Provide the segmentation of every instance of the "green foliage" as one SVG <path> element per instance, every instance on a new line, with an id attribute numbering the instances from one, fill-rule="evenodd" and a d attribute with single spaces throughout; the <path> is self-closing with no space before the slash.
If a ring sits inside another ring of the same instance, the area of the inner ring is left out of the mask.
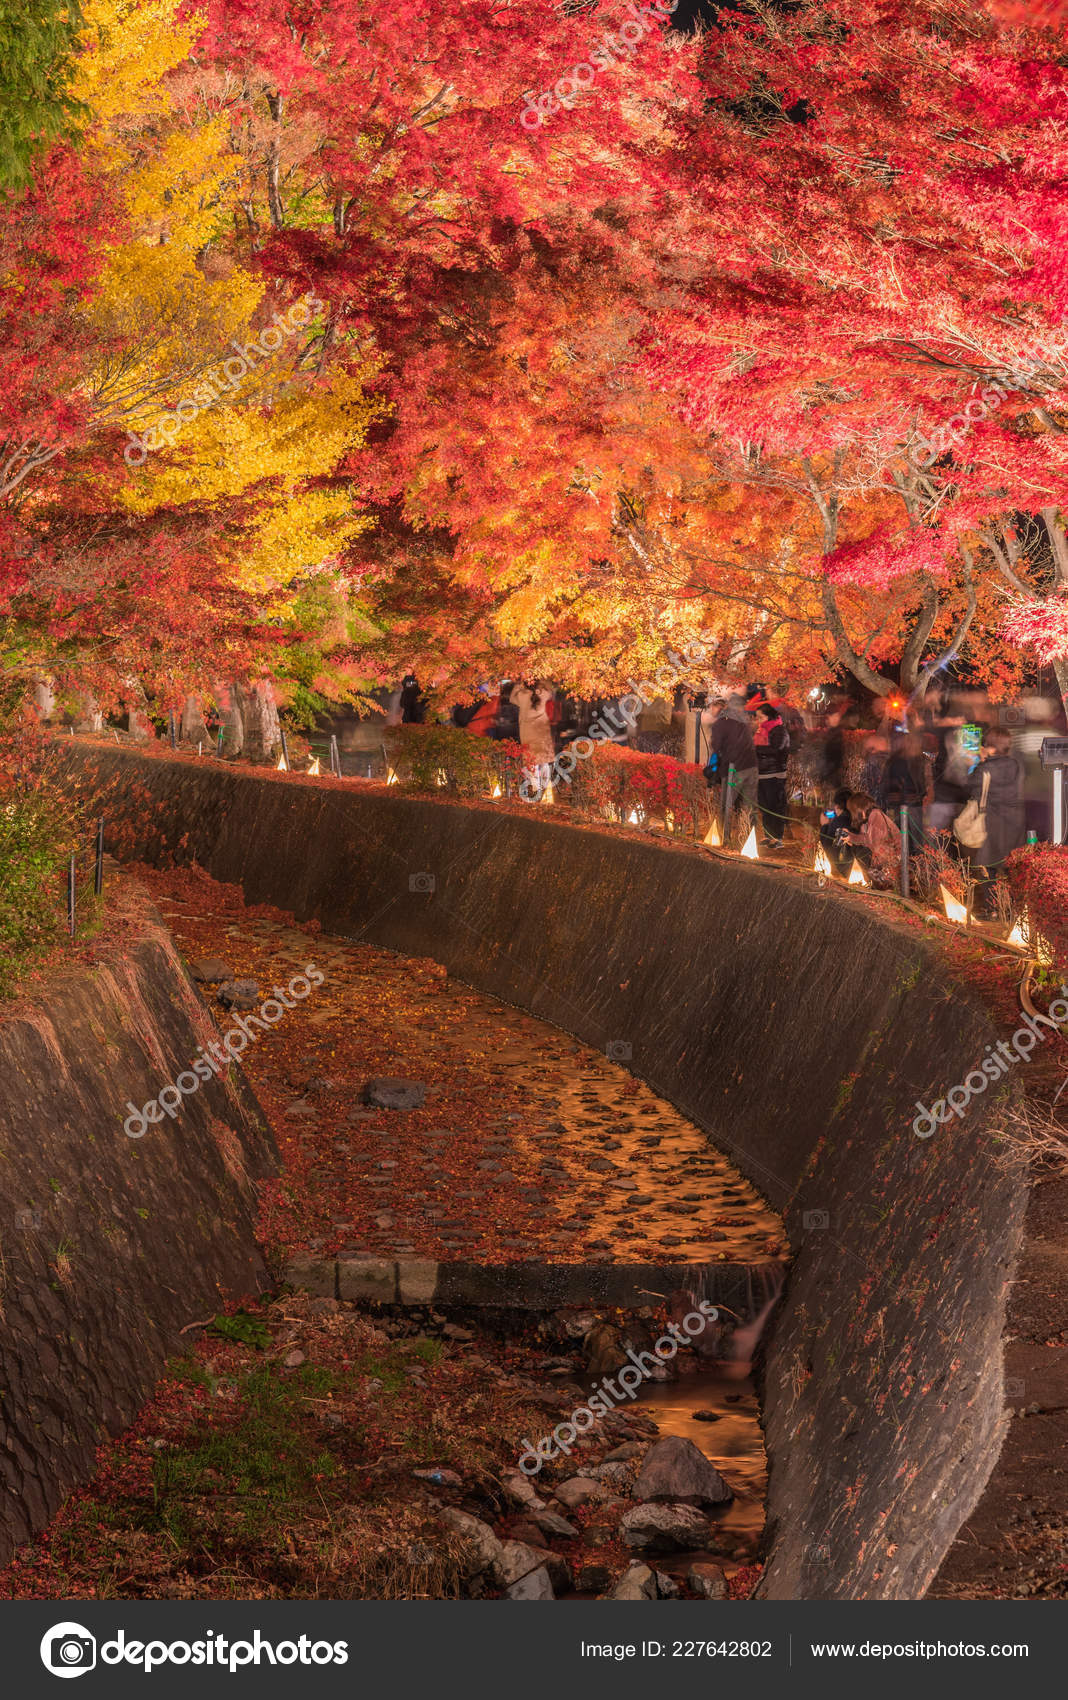
<path id="1" fill-rule="evenodd" d="M 0 0 L 0 191 L 19 192 L 29 184 L 34 156 L 41 147 L 66 133 L 83 114 L 67 90 L 73 54 L 83 22 L 77 0 Z"/>
<path id="2" fill-rule="evenodd" d="M 334 1386 L 331 1372 L 304 1365 L 294 1376 L 282 1376 L 274 1365 L 249 1372 L 240 1385 L 241 1418 L 235 1427 L 203 1428 L 187 1442 L 158 1455 L 153 1467 L 153 1503 L 148 1526 L 166 1530 L 178 1541 L 188 1534 L 192 1522 L 223 1493 L 233 1506 L 231 1533 L 243 1538 L 258 1537 L 277 1528 L 289 1503 L 313 1492 L 317 1483 L 337 1474 L 339 1463 L 314 1437 L 304 1419 L 306 1399 L 327 1396 Z"/>
<path id="3" fill-rule="evenodd" d="M 208 1331 L 225 1339 L 240 1343 L 257 1349 L 265 1349 L 270 1342 L 270 1333 L 262 1322 L 242 1309 L 232 1315 L 220 1314 L 215 1317 Z"/>
<path id="4" fill-rule="evenodd" d="M 419 791 L 441 791 L 481 799 L 489 798 L 498 784 L 503 792 L 514 792 L 522 778 L 523 752 L 520 746 L 509 740 L 496 740 L 472 734 L 463 729 L 444 724 L 429 723 L 421 725 L 406 725 L 389 730 L 385 740 L 391 765 L 406 786 Z"/>
<path id="5" fill-rule="evenodd" d="M 16 785 L 0 768 L 0 996 L 10 996 L 27 963 L 46 949 L 60 933 L 63 915 L 63 891 L 62 872 L 78 842 L 78 819 L 72 816 L 69 802 L 52 789 L 43 776 L 28 786 Z"/>

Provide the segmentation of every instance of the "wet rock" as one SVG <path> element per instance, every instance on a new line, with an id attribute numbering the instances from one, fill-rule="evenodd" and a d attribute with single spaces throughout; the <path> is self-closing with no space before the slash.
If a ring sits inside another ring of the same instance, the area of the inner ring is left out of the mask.
<path id="1" fill-rule="evenodd" d="M 531 1517 L 545 1536 L 566 1539 L 578 1539 L 579 1531 L 577 1526 L 550 1508 L 533 1510 Z"/>
<path id="2" fill-rule="evenodd" d="M 686 1577 L 687 1586 L 695 1593 L 707 1599 L 723 1599 L 727 1597 L 727 1587 L 725 1574 L 719 1566 L 706 1562 L 695 1562 L 690 1568 Z"/>
<path id="3" fill-rule="evenodd" d="M 507 1598 L 514 1600 L 552 1600 L 556 1598 L 547 1570 L 542 1566 L 519 1579 L 507 1587 L 506 1592 Z"/>
<path id="4" fill-rule="evenodd" d="M 607 1490 L 597 1481 L 588 1477 L 578 1476 L 561 1483 L 555 1490 L 556 1498 L 571 1510 L 593 1502 L 606 1500 L 609 1496 Z"/>
<path id="5" fill-rule="evenodd" d="M 682 1436 L 666 1436 L 654 1443 L 647 1452 L 632 1491 L 636 1500 L 684 1501 L 696 1505 L 716 1505 L 733 1500 L 733 1492 L 716 1469 L 692 1441 Z"/>
<path id="6" fill-rule="evenodd" d="M 710 1410 L 696 1410 L 691 1414 L 694 1420 L 705 1422 L 713 1422 L 721 1420 L 722 1413 Z"/>
<path id="7" fill-rule="evenodd" d="M 394 1110 L 410 1110 L 420 1108 L 426 1099 L 426 1084 L 397 1077 L 376 1077 L 365 1082 L 362 1093 L 363 1103 L 372 1107 Z"/>
<path id="8" fill-rule="evenodd" d="M 540 1568 L 545 1569 L 548 1557 L 544 1547 L 534 1547 L 522 1541 L 510 1539 L 501 1543 L 501 1550 L 497 1565 L 497 1572 L 500 1581 L 507 1589 Z"/>
<path id="9" fill-rule="evenodd" d="M 635 1561 L 630 1564 L 627 1570 L 607 1595 L 609 1599 L 633 1601 L 640 1600 L 654 1600 L 657 1596 L 656 1579 L 652 1570 L 643 1563 Z"/>
<path id="10" fill-rule="evenodd" d="M 255 1009 L 261 1001 L 261 994 L 257 981 L 245 979 L 229 979 L 218 986 L 217 995 L 219 1002 L 229 1009 L 249 1011 Z"/>
<path id="11" fill-rule="evenodd" d="M 678 1599 L 680 1595 L 680 1588 L 671 1576 L 664 1572 L 655 1571 L 655 1579 L 658 1599 Z"/>
<path id="12" fill-rule="evenodd" d="M 191 977 L 197 982 L 203 984 L 213 984 L 230 981 L 234 971 L 219 957 L 210 957 L 193 961 L 189 966 Z"/>
<path id="13" fill-rule="evenodd" d="M 712 1537 L 708 1520 L 690 1504 L 648 1503 L 632 1507 L 625 1512 L 619 1522 L 619 1532 L 625 1546 L 645 1552 L 670 1552 L 703 1549 Z"/>
<path id="14" fill-rule="evenodd" d="M 575 1573 L 575 1587 L 579 1592 L 586 1593 L 601 1594 L 611 1586 L 613 1578 L 613 1572 L 604 1564 L 593 1563 L 580 1565 Z"/>
<path id="15" fill-rule="evenodd" d="M 545 1503 L 537 1494 L 530 1480 L 523 1473 L 513 1471 L 502 1473 L 501 1480 L 502 1486 L 513 1503 L 527 1509 L 541 1509 Z"/>
<path id="16" fill-rule="evenodd" d="M 639 1442 L 627 1441 L 619 1445 L 605 1455 L 603 1463 L 627 1462 L 641 1455 L 643 1448 Z"/>
<path id="17" fill-rule="evenodd" d="M 589 1475 L 592 1479 L 606 1483 L 616 1490 L 626 1489 L 630 1479 L 631 1472 L 625 1462 L 606 1462 L 590 1468 Z"/>
<path id="18" fill-rule="evenodd" d="M 612 1373 L 624 1365 L 628 1360 L 621 1343 L 620 1332 L 608 1323 L 598 1322 L 589 1332 L 583 1342 L 589 1375 L 596 1377 Z"/>

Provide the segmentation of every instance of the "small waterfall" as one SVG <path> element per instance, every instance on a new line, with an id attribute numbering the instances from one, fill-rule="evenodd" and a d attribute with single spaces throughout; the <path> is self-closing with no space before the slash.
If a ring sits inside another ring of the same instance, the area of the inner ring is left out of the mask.
<path id="1" fill-rule="evenodd" d="M 700 1359 L 732 1366 L 733 1373 L 748 1374 L 759 1342 L 785 1283 L 785 1264 L 770 1262 L 745 1265 L 707 1264 L 688 1268 L 683 1286 L 674 1294 L 671 1303 L 672 1318 L 677 1321 L 696 1309 L 702 1299 L 716 1306 L 720 1316 L 707 1322 L 703 1332 L 693 1337 L 693 1345 Z"/>

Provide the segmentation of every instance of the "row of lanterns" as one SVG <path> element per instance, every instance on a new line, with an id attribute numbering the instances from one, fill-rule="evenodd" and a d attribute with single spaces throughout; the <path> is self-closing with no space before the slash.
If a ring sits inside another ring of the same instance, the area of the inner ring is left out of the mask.
<path id="1" fill-rule="evenodd" d="M 1043 961 L 1044 942 L 1032 939 L 1022 921 L 1018 919 L 1005 940 L 1008 945 L 1034 953 Z M 967 926 L 970 920 L 968 908 L 941 882 L 940 889 L 946 919 L 954 923 Z M 819 843 L 815 851 L 813 870 L 822 880 L 835 878 L 835 870 L 824 845 Z M 856 887 L 870 887 L 870 882 L 861 863 L 855 856 L 845 884 Z M 738 854 L 744 859 L 759 860 L 756 830 L 753 825 Z M 710 848 L 723 848 L 722 830 L 718 818 L 713 818 L 703 841 Z M 644 821 L 636 808 L 626 816 L 626 824 L 640 828 Z M 291 771 L 283 737 L 283 749 L 277 765 L 277 771 Z M 551 805 L 554 801 L 553 788 L 548 784 L 540 794 L 540 802 Z M 310 776 L 319 776 L 321 772 L 319 757 L 314 757 L 305 772 Z M 391 786 L 400 783 L 397 771 L 391 767 L 387 769 L 386 785 Z M 503 794 L 500 782 L 496 780 L 490 793 L 491 800 L 500 799 Z M 443 788 L 448 784 L 445 770 L 439 770 L 436 783 Z M 665 825 L 669 831 L 673 829 L 673 817 L 668 812 L 665 816 Z"/>

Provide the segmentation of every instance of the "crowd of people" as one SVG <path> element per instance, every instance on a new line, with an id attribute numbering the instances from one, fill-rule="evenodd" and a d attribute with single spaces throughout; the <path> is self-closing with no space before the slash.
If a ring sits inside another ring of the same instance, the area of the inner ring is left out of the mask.
<path id="1" fill-rule="evenodd" d="M 990 913 L 996 881 L 1008 854 L 1027 842 L 1051 838 L 1051 777 L 1039 761 L 1043 739 L 1065 730 L 1060 699 L 1034 695 L 1012 704 L 993 703 L 983 689 L 930 690 L 918 705 L 890 695 L 862 707 L 855 699 L 814 690 L 795 703 L 783 687 L 754 683 L 730 693 L 697 692 L 680 685 L 671 696 L 644 700 L 638 713 L 617 711 L 626 698 L 579 700 L 536 678 L 483 687 L 476 702 L 453 710 L 453 721 L 473 735 L 518 740 L 542 767 L 597 722 L 601 738 L 701 765 L 709 786 L 719 788 L 725 818 L 738 806 L 749 808 L 768 848 L 777 849 L 798 832 L 795 823 L 814 805 L 819 809 L 819 835 L 832 862 L 845 869 L 856 857 L 880 886 L 896 883 L 902 861 L 902 832 L 909 858 L 937 846 L 963 862 L 977 886 L 976 910 Z M 424 719 L 428 703 L 410 675 L 390 703 L 387 717 L 395 723 Z"/>

